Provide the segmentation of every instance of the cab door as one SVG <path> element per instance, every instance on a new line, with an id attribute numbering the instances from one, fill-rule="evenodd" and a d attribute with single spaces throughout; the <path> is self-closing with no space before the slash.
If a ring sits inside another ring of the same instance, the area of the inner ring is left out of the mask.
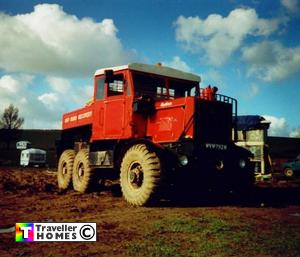
<path id="1" fill-rule="evenodd" d="M 123 73 L 113 75 L 113 79 L 109 82 L 106 83 L 106 96 L 104 100 L 104 118 L 103 131 L 105 139 L 110 139 L 123 138 L 125 130 L 127 124 L 125 115 L 126 99 L 126 95 L 125 78 Z"/>

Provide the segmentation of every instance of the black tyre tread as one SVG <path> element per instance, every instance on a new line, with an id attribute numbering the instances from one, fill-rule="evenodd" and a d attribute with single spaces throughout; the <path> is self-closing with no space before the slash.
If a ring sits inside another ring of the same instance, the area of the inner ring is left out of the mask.
<path id="1" fill-rule="evenodd" d="M 69 150 L 66 150 L 61 154 L 58 165 L 57 176 L 58 184 L 58 188 L 63 189 L 67 189 L 71 186 L 72 176 L 73 165 L 75 156 L 75 151 L 71 149 L 67 149 Z M 67 167 L 67 174 L 63 175 L 62 172 L 63 164 L 66 163 Z"/>
<path id="2" fill-rule="evenodd" d="M 81 149 L 76 155 L 74 160 L 73 173 L 72 178 L 74 190 L 83 193 L 91 191 L 94 187 L 95 183 L 94 179 L 95 177 L 95 169 L 92 169 L 89 164 L 89 151 L 86 149 Z M 82 163 L 84 167 L 84 173 L 82 177 L 82 179 L 80 179 L 78 174 L 78 170 L 80 163 Z"/>
<path id="3" fill-rule="evenodd" d="M 131 147 L 126 153 L 123 158 L 121 165 L 121 189 L 124 197 L 129 204 L 136 206 L 141 206 L 146 205 L 150 203 L 154 200 L 157 195 L 158 189 L 160 184 L 161 172 L 161 167 L 160 160 L 156 153 L 149 150 L 146 145 L 142 144 L 138 144 Z M 132 188 L 127 180 L 127 173 L 130 165 L 135 160 L 139 160 L 144 172 L 144 179 L 143 183 L 141 187 L 137 189 Z"/>

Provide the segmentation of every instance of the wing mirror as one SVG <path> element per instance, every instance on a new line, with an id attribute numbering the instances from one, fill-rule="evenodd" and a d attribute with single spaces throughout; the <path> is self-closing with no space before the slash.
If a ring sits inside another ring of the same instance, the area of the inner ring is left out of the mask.
<path id="1" fill-rule="evenodd" d="M 114 80 L 114 71 L 110 69 L 111 70 L 105 70 L 104 72 L 105 78 L 105 82 L 108 83 L 112 83 Z"/>

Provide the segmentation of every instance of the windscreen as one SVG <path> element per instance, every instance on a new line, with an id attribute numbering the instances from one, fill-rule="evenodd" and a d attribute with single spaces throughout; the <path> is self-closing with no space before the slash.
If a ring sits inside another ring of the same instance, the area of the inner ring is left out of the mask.
<path id="1" fill-rule="evenodd" d="M 198 87 L 198 82 L 187 81 L 169 78 L 162 77 L 149 74 L 133 73 L 133 78 L 135 90 L 135 96 L 138 97 L 143 95 L 147 95 L 152 97 L 155 99 L 174 99 L 180 97 L 182 97 L 194 95 Z"/>

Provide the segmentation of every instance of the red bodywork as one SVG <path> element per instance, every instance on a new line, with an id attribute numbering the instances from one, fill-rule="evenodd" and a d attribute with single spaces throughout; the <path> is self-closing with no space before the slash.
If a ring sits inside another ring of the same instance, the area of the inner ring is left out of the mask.
<path id="1" fill-rule="evenodd" d="M 135 90 L 131 71 L 127 69 L 120 70 L 114 73 L 116 75 L 121 74 L 124 78 L 124 89 L 121 95 L 108 96 L 108 84 L 104 82 L 103 99 L 97 99 L 99 87 L 97 86 L 99 81 L 104 75 L 95 76 L 94 87 L 94 94 L 93 101 L 89 106 L 64 114 L 62 125 L 64 130 L 87 125 L 92 125 L 92 133 L 90 142 L 101 140 L 118 139 L 150 138 L 154 143 L 167 142 L 177 142 L 182 135 L 187 138 L 192 138 L 194 133 L 194 125 L 193 117 L 195 105 L 195 97 L 190 96 L 171 99 L 156 99 L 155 104 L 156 113 L 147 117 L 133 111 L 134 101 L 138 98 L 135 96 Z"/>

